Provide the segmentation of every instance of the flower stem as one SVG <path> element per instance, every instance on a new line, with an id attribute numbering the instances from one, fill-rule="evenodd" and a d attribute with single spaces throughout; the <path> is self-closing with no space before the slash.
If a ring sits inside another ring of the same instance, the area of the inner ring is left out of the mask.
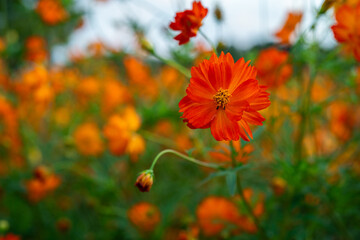
<path id="1" fill-rule="evenodd" d="M 176 69 L 180 72 L 185 76 L 188 78 L 191 78 L 191 74 L 189 70 L 185 67 L 178 63 L 172 60 L 168 59 L 166 59 L 160 56 L 156 53 L 155 52 L 151 52 L 152 55 L 159 60 L 168 65 Z"/>
<path id="2" fill-rule="evenodd" d="M 251 206 L 246 199 L 244 195 L 240 177 L 239 174 L 236 174 L 237 185 L 237 189 L 241 199 L 244 204 L 246 209 L 250 215 L 254 222 L 256 226 L 259 231 L 260 236 L 261 234 L 261 239 L 268 239 L 263 228 L 262 227 Z M 231 156 L 232 162 L 232 167 L 235 168 L 236 166 L 236 159 L 237 153 L 235 149 L 232 141 L 230 141 Z"/>
<path id="3" fill-rule="evenodd" d="M 199 34 L 202 35 L 204 38 L 212 48 L 216 55 L 218 55 L 217 49 L 213 42 L 209 39 L 207 35 L 200 30 L 197 32 L 201 33 Z"/>
<path id="4" fill-rule="evenodd" d="M 157 162 L 162 155 L 169 153 L 171 153 L 183 159 L 201 166 L 211 168 L 216 169 L 220 168 L 220 166 L 216 164 L 208 163 L 203 162 L 193 158 L 185 155 L 181 153 L 171 149 L 168 149 L 161 151 L 155 158 L 149 170 L 153 170 Z"/>

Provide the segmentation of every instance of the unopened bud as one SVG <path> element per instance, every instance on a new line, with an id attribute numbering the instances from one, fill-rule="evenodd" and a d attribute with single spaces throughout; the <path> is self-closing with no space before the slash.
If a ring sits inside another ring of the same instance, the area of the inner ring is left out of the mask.
<path id="1" fill-rule="evenodd" d="M 154 53 L 154 50 L 152 45 L 151 44 L 146 38 L 142 37 L 140 39 L 140 44 L 142 49 L 150 53 Z"/>
<path id="2" fill-rule="evenodd" d="M 153 182 L 153 171 L 151 170 L 146 170 L 142 172 L 141 173 L 138 177 L 136 181 L 135 186 L 142 192 L 149 192 L 152 186 Z"/>
<path id="3" fill-rule="evenodd" d="M 320 10 L 318 14 L 320 15 L 325 13 L 328 9 L 332 7 L 337 0 L 325 0 L 322 5 Z"/>
<path id="4" fill-rule="evenodd" d="M 214 13 L 215 17 L 218 22 L 222 22 L 223 18 L 222 10 L 221 9 L 219 5 L 218 4 L 215 8 Z"/>

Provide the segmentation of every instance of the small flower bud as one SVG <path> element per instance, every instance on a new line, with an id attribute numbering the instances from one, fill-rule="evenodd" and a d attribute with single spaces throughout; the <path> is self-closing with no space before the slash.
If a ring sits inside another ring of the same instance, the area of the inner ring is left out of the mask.
<path id="1" fill-rule="evenodd" d="M 136 181 L 135 186 L 142 192 L 149 192 L 153 183 L 153 171 L 151 170 L 147 170 L 142 172 L 141 172 Z"/>
<path id="2" fill-rule="evenodd" d="M 326 13 L 327 10 L 333 6 L 336 1 L 337 0 L 325 0 L 322 5 L 320 10 L 318 14 L 320 15 Z"/>
<path id="3" fill-rule="evenodd" d="M 218 4 L 215 8 L 214 13 L 216 19 L 219 23 L 222 22 L 223 18 L 222 10 L 221 9 L 219 5 Z"/>
<path id="4" fill-rule="evenodd" d="M 142 49 L 152 54 L 153 52 L 154 54 L 154 49 L 150 42 L 146 39 L 146 38 L 142 37 L 140 39 L 140 44 Z"/>

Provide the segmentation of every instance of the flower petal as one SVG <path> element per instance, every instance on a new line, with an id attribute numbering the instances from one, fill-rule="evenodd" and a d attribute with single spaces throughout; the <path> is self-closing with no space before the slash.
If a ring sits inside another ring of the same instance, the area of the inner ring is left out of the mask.
<path id="1" fill-rule="evenodd" d="M 193 101 L 187 96 L 186 96 L 180 101 L 179 105 L 180 109 L 179 112 L 183 112 L 182 118 L 186 119 L 189 124 L 195 128 L 201 128 L 206 125 L 215 117 L 216 113 L 216 106 L 214 102 L 202 103 L 197 103 Z"/>
<path id="2" fill-rule="evenodd" d="M 225 141 L 231 140 L 235 140 L 235 141 L 239 140 L 240 130 L 238 125 L 236 121 L 232 121 L 229 119 L 224 111 L 220 109 L 221 110 L 218 110 L 214 119 L 212 120 L 211 125 L 211 132 L 215 139 L 218 141 L 227 140 Z"/>

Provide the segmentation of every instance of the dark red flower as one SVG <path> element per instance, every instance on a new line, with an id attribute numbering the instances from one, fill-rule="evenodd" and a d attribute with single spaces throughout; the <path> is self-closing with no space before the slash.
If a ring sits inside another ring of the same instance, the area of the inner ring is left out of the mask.
<path id="1" fill-rule="evenodd" d="M 179 45 L 185 44 L 185 43 L 189 42 L 190 38 L 196 36 L 198 30 L 202 25 L 202 21 L 208 13 L 208 9 L 203 7 L 201 3 L 202 2 L 198 2 L 194 1 L 192 10 L 186 10 L 182 12 L 178 12 L 175 17 L 175 21 L 170 23 L 169 27 L 174 30 L 177 31 L 181 31 L 174 39 L 179 41 Z"/>

